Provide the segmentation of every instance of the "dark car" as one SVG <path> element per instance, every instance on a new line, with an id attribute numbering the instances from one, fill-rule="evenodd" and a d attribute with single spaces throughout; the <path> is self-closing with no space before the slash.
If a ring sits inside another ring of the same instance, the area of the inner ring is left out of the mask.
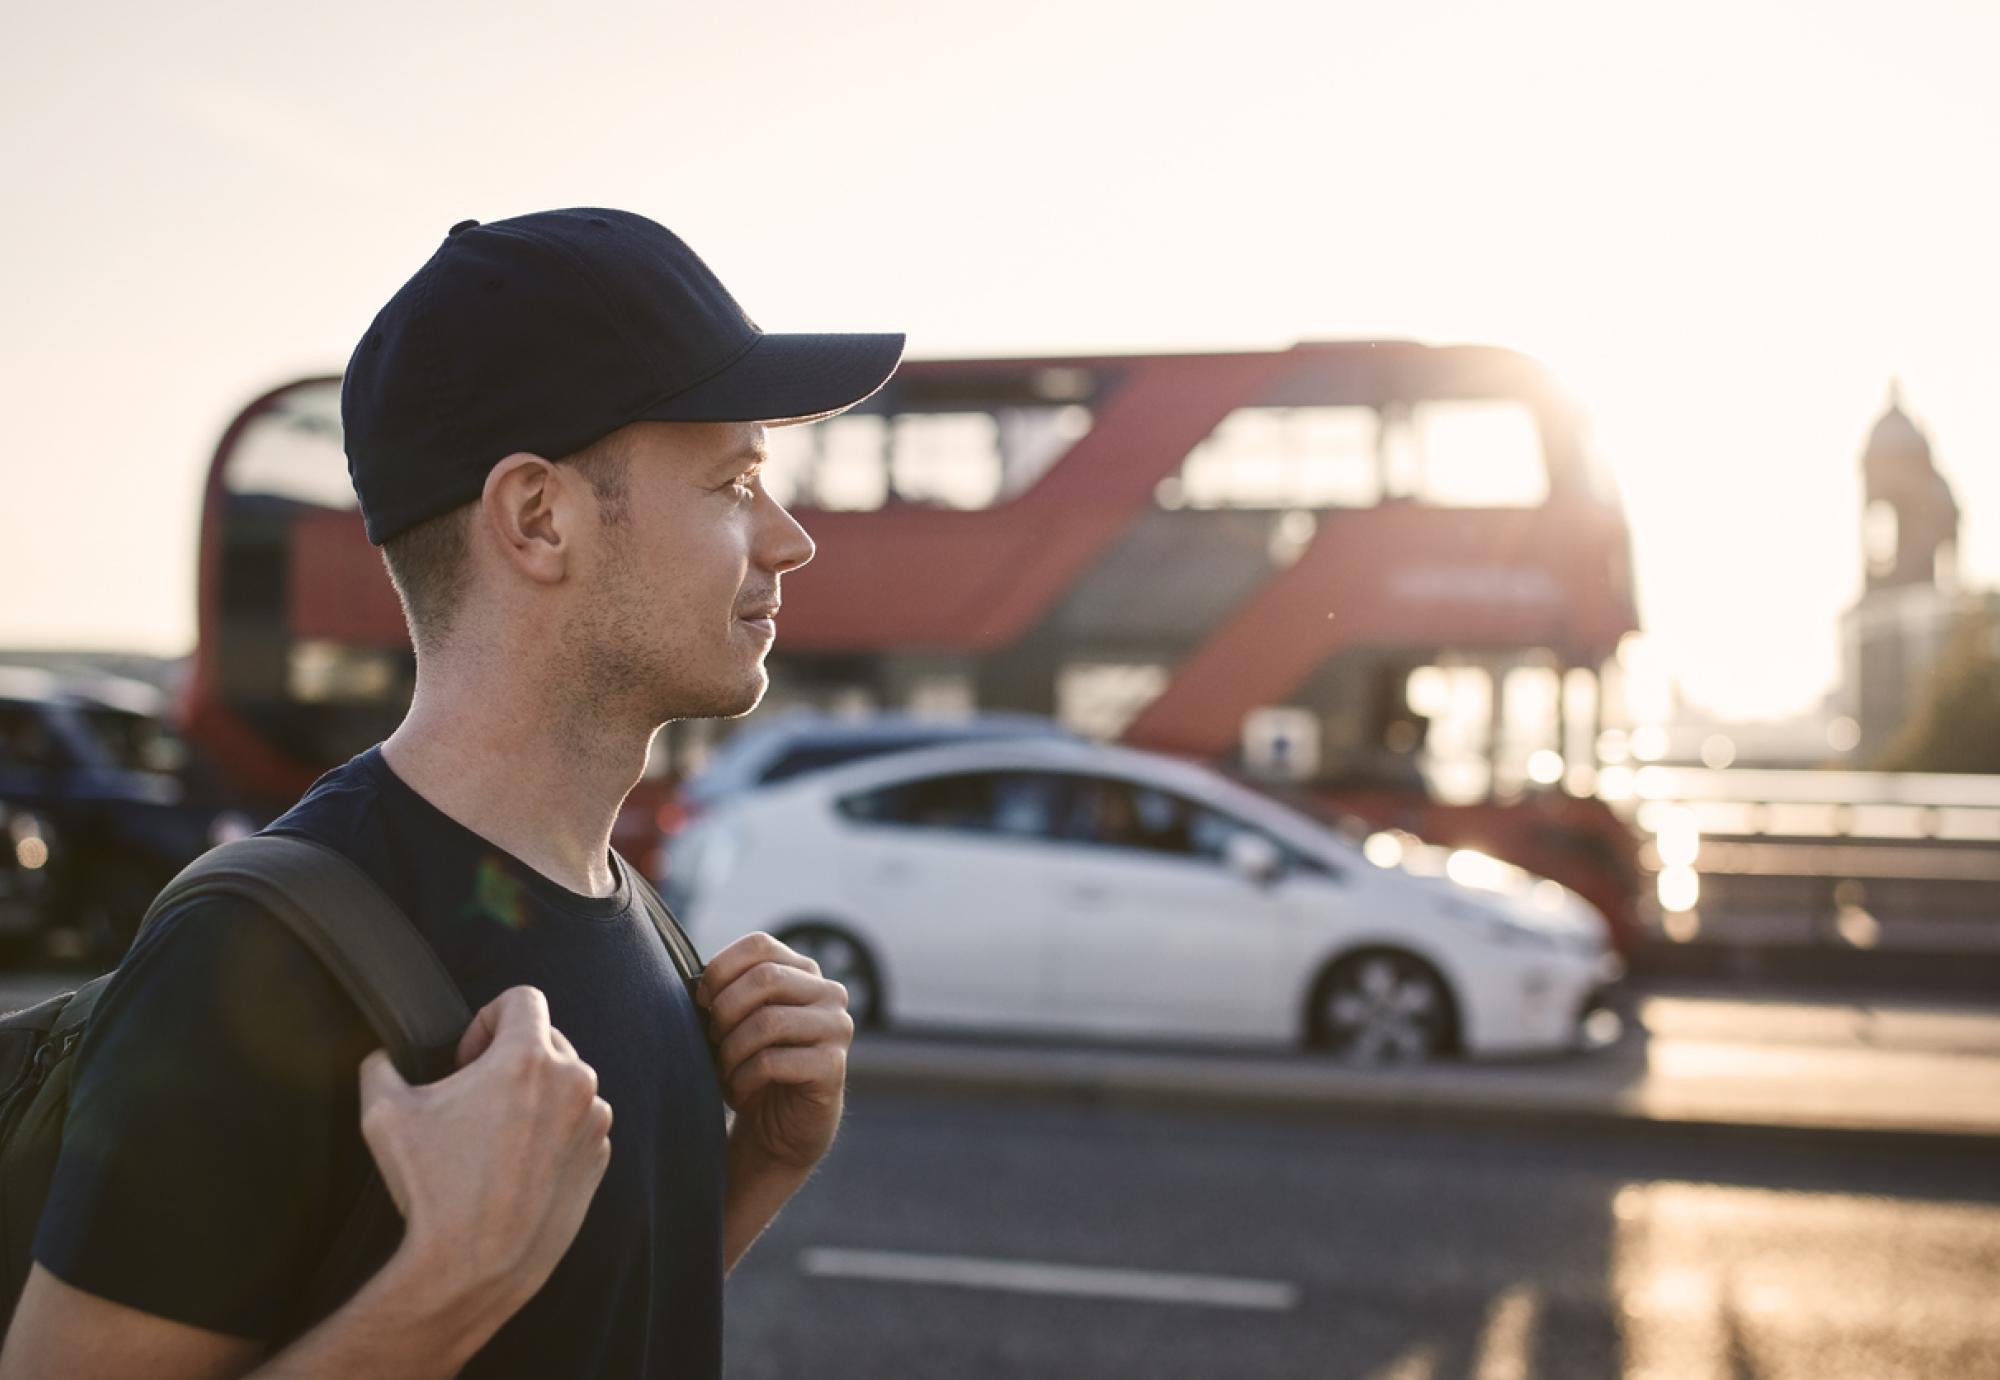
<path id="1" fill-rule="evenodd" d="M 45 861 L 40 908 L 43 917 L 80 928 L 96 957 L 111 958 L 123 950 L 156 891 L 188 862 L 216 843 L 253 831 L 259 821 L 226 795 L 164 719 L 161 692 L 143 683 L 105 676 L 60 676 L 29 668 L 0 667 L 0 802 L 12 816 L 34 819 Z"/>

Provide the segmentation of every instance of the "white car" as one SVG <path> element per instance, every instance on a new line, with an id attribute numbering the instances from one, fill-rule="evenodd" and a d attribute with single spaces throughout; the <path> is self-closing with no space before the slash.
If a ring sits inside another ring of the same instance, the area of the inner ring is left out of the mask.
<path id="1" fill-rule="evenodd" d="M 1577 1045 L 1585 1017 L 1623 970 L 1602 917 L 1576 894 L 1481 855 L 1421 849 L 1378 835 L 1367 848 L 1208 770 L 1162 756 L 1080 742 L 1022 741 L 952 745 L 869 760 L 743 794 L 695 820 L 672 844 L 667 895 L 704 953 L 759 929 L 785 939 L 846 985 L 857 1024 L 1251 1043 L 1303 1042 L 1365 1061 L 1560 1049 Z"/>

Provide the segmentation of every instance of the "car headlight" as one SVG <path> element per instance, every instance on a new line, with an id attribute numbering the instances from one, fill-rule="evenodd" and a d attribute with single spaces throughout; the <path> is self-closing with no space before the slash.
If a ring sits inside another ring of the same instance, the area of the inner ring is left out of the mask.
<path id="1" fill-rule="evenodd" d="M 0 806 L 0 824 L 4 824 L 4 829 L 0 829 L 0 844 L 11 851 L 13 868 L 23 874 L 36 874 L 46 867 L 50 857 L 50 846 L 46 831 L 39 817 L 28 811 L 17 809 L 10 812 Z"/>

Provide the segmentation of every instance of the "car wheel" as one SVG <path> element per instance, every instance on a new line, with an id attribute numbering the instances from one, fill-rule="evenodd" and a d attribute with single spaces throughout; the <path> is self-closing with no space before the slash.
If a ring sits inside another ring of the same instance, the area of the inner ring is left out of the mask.
<path id="1" fill-rule="evenodd" d="M 881 987 L 876 966 L 862 943 L 839 930 L 828 926 L 812 925 L 786 930 L 778 936 L 787 946 L 818 963 L 822 976 L 840 983 L 848 992 L 847 1008 L 857 1028 L 875 1027 L 882 1023 Z"/>
<path id="2" fill-rule="evenodd" d="M 1420 1062 L 1450 1051 L 1455 1039 L 1456 1016 L 1450 992 L 1437 972 L 1416 956 L 1387 949 L 1353 955 L 1332 967 L 1315 989 L 1309 1028 L 1313 1045 L 1349 1062 L 1367 1065 Z"/>

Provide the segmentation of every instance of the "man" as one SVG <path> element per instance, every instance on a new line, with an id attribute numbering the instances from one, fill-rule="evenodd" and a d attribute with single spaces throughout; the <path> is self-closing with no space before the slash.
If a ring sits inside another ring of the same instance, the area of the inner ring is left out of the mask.
<path id="1" fill-rule="evenodd" d="M 159 919 L 122 964 L 81 1047 L 64 1147 L 0 1376 L 714 1376 L 720 1372 L 720 1281 L 830 1145 L 840 1115 L 850 1023 L 842 990 L 781 943 L 753 935 L 715 955 L 691 999 L 608 843 L 613 822 L 662 721 L 746 713 L 762 697 L 782 575 L 811 559 L 811 539 L 759 485 L 764 426 L 833 415 L 881 386 L 899 359 L 903 337 L 763 335 L 692 252 L 658 224 L 621 211 L 581 209 L 460 225 L 378 316 L 351 359 L 342 395 L 350 470 L 370 539 L 383 546 L 418 652 L 410 714 L 387 741 L 327 774 L 271 829 L 328 843 L 362 865 L 407 912 L 478 1012 L 452 1076 L 421 1088 L 404 1085 L 334 981 L 283 928 L 244 904 L 201 899 Z M 323 1319 L 302 1315 L 303 1300 L 366 1179 L 371 1157 L 405 1221 L 401 1240 L 381 1270 Z"/>

